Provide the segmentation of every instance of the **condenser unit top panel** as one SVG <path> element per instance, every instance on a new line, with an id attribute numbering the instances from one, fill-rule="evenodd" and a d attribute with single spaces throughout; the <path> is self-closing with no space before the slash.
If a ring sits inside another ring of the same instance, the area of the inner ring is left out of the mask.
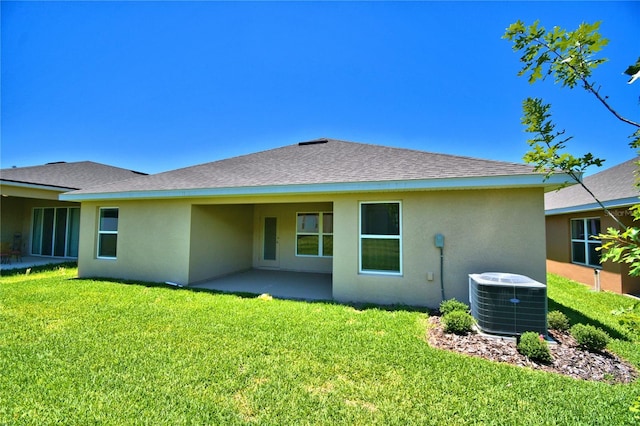
<path id="1" fill-rule="evenodd" d="M 536 288 L 543 288 L 547 285 L 538 282 L 526 276 L 511 273 L 491 272 L 486 272 L 481 274 L 470 274 L 469 277 L 479 284 L 501 286 L 510 286 Z"/>

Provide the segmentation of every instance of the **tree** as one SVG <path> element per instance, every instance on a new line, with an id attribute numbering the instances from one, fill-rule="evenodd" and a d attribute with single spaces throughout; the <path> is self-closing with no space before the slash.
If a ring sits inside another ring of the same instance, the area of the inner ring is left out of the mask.
<path id="1" fill-rule="evenodd" d="M 547 30 L 536 21 L 529 27 L 519 20 L 508 27 L 503 37 L 513 43 L 513 50 L 521 53 L 521 60 L 524 64 L 518 75 L 528 75 L 528 81 L 532 84 L 553 75 L 555 82 L 571 89 L 581 87 L 595 97 L 615 118 L 635 128 L 629 144 L 633 150 L 640 150 L 640 123 L 618 113 L 609 102 L 607 96 L 601 95 L 601 86 L 592 80 L 592 71 L 605 62 L 606 58 L 598 58 L 597 54 L 607 45 L 608 40 L 599 33 L 600 21 L 592 24 L 582 23 L 574 32 L 557 27 Z M 614 221 L 617 226 L 608 228 L 606 233 L 598 236 L 603 242 L 601 249 L 603 261 L 608 260 L 627 263 L 630 267 L 630 275 L 640 276 L 640 229 L 635 226 L 626 226 L 604 206 L 582 181 L 582 173 L 591 166 L 601 166 L 604 160 L 587 153 L 577 157 L 567 151 L 567 143 L 573 138 L 565 135 L 565 130 L 556 130 L 556 126 L 551 119 L 550 106 L 538 98 L 528 98 L 523 101 L 523 114 L 522 122 L 526 127 L 526 131 L 534 135 L 528 142 L 530 148 L 523 157 L 526 162 L 535 165 L 536 170 L 547 172 L 547 177 L 559 171 L 564 172 L 584 188 Z M 629 85 L 640 79 L 640 57 L 635 64 L 629 66 L 624 73 L 630 76 Z M 640 203 L 631 208 L 634 223 L 640 223 Z"/>

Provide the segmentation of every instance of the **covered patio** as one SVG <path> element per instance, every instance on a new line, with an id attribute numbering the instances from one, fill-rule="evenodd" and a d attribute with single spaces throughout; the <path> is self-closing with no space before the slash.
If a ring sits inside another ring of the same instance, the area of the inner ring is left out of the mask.
<path id="1" fill-rule="evenodd" d="M 252 269 L 246 271 L 191 285 L 190 288 L 199 288 L 234 293 L 268 294 L 275 298 L 286 299 L 315 301 L 320 300 L 332 301 L 332 274 L 322 273 L 294 272 L 289 271 L 258 269 Z"/>

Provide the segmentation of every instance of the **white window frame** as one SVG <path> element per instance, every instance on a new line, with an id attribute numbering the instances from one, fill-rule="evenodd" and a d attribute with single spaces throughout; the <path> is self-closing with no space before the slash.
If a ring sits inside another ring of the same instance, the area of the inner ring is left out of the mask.
<path id="1" fill-rule="evenodd" d="M 358 244 L 359 248 L 358 259 L 359 264 L 358 269 L 360 274 L 368 274 L 394 276 L 403 276 L 403 261 L 402 212 L 402 202 L 399 200 L 388 200 L 386 201 L 360 201 L 358 206 L 359 228 L 359 239 Z M 364 239 L 393 239 L 399 241 L 399 271 L 372 270 L 368 269 L 363 269 L 362 261 L 363 253 L 362 243 Z M 365 234 L 362 233 L 362 226 L 363 222 L 362 217 L 362 206 L 368 204 L 398 204 L 398 235 L 387 235 Z"/>
<path id="2" fill-rule="evenodd" d="M 296 217 L 295 228 L 296 232 L 295 237 L 295 257 L 313 257 L 332 258 L 333 256 L 328 256 L 323 254 L 324 250 L 323 244 L 324 244 L 323 236 L 328 235 L 333 236 L 333 232 L 324 232 L 324 222 L 323 218 L 325 214 L 331 214 L 333 217 L 333 211 L 301 211 L 296 213 Z M 317 235 L 319 240 L 318 249 L 318 254 L 314 255 L 308 254 L 298 254 L 298 235 Z M 312 215 L 317 213 L 318 217 L 318 233 L 310 232 L 298 232 L 298 219 L 299 215 Z"/>
<path id="3" fill-rule="evenodd" d="M 31 215 L 31 229 L 28 246 L 30 255 L 35 256 L 51 257 L 77 259 L 77 256 L 71 256 L 69 253 L 69 243 L 72 229 L 70 228 L 71 218 L 71 212 L 75 210 L 80 211 L 80 207 L 67 207 L 47 206 L 45 207 L 33 207 Z M 51 240 L 51 254 L 42 254 L 42 239 L 44 228 L 44 222 L 42 221 L 39 225 L 38 229 L 36 229 L 35 222 L 36 211 L 40 210 L 43 218 L 45 209 L 51 209 L 54 211 L 53 222 L 53 226 Z M 64 251 L 63 255 L 55 255 L 55 244 L 58 237 L 57 227 L 56 227 L 58 213 L 64 209 L 66 212 L 64 242 Z M 36 252 L 36 248 L 34 245 L 34 238 L 36 234 L 40 234 L 39 249 L 39 253 Z"/>
<path id="4" fill-rule="evenodd" d="M 117 228 L 119 228 L 120 215 L 119 214 L 119 207 L 100 207 L 98 211 L 97 229 L 96 254 L 96 259 L 102 259 L 113 260 L 117 259 L 118 229 L 114 231 L 105 231 L 100 229 L 101 223 L 101 212 L 104 210 L 118 210 L 118 219 Z M 116 235 L 116 256 L 100 256 L 100 249 L 101 235 Z"/>
<path id="5" fill-rule="evenodd" d="M 601 222 L 601 217 L 588 217 L 586 218 L 570 218 L 570 226 L 571 256 L 571 263 L 600 269 L 603 267 L 600 263 L 596 264 L 589 264 L 589 244 L 599 244 L 601 247 L 601 241 L 592 239 L 589 234 L 587 225 L 589 220 L 597 219 Z M 584 239 L 577 239 L 573 238 L 573 221 L 582 221 L 584 229 Z M 582 243 L 582 247 L 584 254 L 586 262 L 585 263 L 574 261 L 574 243 Z"/>

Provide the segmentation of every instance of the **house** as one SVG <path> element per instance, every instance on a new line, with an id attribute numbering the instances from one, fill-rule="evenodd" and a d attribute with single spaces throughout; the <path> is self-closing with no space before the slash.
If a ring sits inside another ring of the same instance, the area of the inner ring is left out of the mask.
<path id="1" fill-rule="evenodd" d="M 597 273 L 601 289 L 619 293 L 640 293 L 640 278 L 627 275 L 629 270 L 626 264 L 614 263 L 609 261 L 601 264 L 599 250 L 601 243 L 591 237 L 606 232 L 607 227 L 616 227 L 615 221 L 605 213 L 588 192 L 580 185 L 573 185 L 545 195 L 546 234 L 547 238 L 547 268 L 549 272 L 555 273 L 586 284 L 595 286 Z M 638 203 L 638 189 L 636 185 L 636 164 L 640 158 L 635 158 L 590 176 L 584 178 L 584 183 L 613 215 L 627 226 L 631 225 L 633 218 L 628 208 Z"/>
<path id="2" fill-rule="evenodd" d="M 110 182 L 138 177 L 145 174 L 103 164 L 86 161 L 81 162 L 57 162 L 38 166 L 9 168 L 0 170 L 0 240 L 4 246 L 13 246 L 24 255 L 70 258 L 76 258 L 78 254 L 80 215 L 80 204 L 76 202 L 59 200 L 59 195 L 66 192 Z"/>
<path id="3" fill-rule="evenodd" d="M 441 282 L 446 296 L 468 301 L 468 273 L 502 271 L 522 274 L 546 283 L 543 193 L 566 181 L 569 177 L 558 174 L 547 181 L 530 166 L 329 139 L 319 139 L 247 155 L 61 194 L 61 200 L 81 203 L 79 275 L 166 282 L 189 285 L 251 269 L 273 269 L 331 274 L 333 298 L 338 301 L 437 306 L 441 300 Z M 444 237 L 442 269 L 440 251 L 433 240 L 438 233 Z"/>

